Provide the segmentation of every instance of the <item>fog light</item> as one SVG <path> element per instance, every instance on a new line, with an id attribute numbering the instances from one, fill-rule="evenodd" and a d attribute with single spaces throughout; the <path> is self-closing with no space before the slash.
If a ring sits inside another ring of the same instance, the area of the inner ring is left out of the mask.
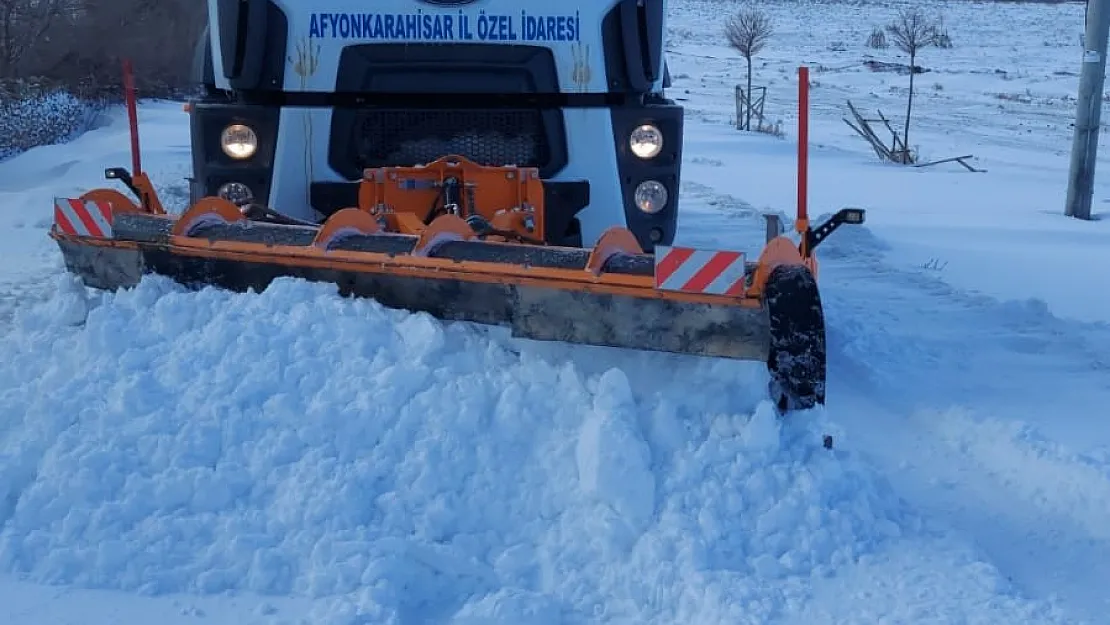
<path id="1" fill-rule="evenodd" d="M 258 145 L 257 135 L 250 127 L 242 124 L 232 124 L 225 128 L 221 134 L 221 148 L 227 156 L 237 160 L 243 160 L 252 157 L 256 152 Z"/>
<path id="2" fill-rule="evenodd" d="M 630 136 L 630 148 L 633 154 L 640 158 L 645 160 L 653 158 L 659 154 L 663 147 L 663 135 L 659 128 L 651 124 L 644 124 L 633 130 Z"/>
<path id="3" fill-rule="evenodd" d="M 226 200 L 240 207 L 250 204 L 254 199 L 253 193 L 247 185 L 237 182 L 230 182 L 220 186 L 217 192 L 218 197 Z"/>
<path id="4" fill-rule="evenodd" d="M 668 198 L 668 193 L 666 187 L 661 183 L 655 180 L 649 180 L 641 183 L 637 186 L 634 195 L 634 201 L 637 207 L 642 211 L 649 214 L 654 214 L 660 211 L 666 205 Z"/>

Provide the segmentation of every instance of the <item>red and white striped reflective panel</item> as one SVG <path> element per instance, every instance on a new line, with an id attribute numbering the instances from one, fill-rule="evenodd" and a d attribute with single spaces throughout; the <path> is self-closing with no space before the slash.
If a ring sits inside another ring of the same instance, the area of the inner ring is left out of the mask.
<path id="1" fill-rule="evenodd" d="M 655 267 L 655 287 L 660 290 L 676 291 L 694 293 L 740 296 L 744 293 L 745 283 L 745 256 L 742 252 L 728 251 L 710 251 L 684 247 L 656 246 L 654 251 Z"/>
<path id="2" fill-rule="evenodd" d="M 103 238 L 112 238 L 112 212 L 110 204 L 103 202 L 86 201 L 78 199 L 54 198 L 54 223 L 58 231 L 70 235 Z"/>

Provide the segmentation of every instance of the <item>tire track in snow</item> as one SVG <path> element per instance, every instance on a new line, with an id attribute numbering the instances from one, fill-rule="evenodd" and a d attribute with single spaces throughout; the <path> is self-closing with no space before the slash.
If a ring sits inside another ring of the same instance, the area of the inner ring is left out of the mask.
<path id="1" fill-rule="evenodd" d="M 1007 486 L 1009 491 L 1055 514 L 1071 518 L 1084 532 L 1097 542 L 1110 542 L 1110 525 L 1107 520 L 1110 509 L 1110 464 L 1095 457 L 1078 454 L 1059 444 L 1046 440 L 1028 425 L 991 418 L 977 420 L 965 410 L 954 409 L 927 416 L 928 426 L 948 448 L 968 455 L 974 459 L 978 468 Z"/>
<path id="2" fill-rule="evenodd" d="M 1026 592 L 1041 597 L 1059 597 L 1096 622 L 1110 607 L 1101 581 L 1110 575 L 1110 463 L 1098 455 L 1110 439 L 1110 427 L 1089 411 L 1110 401 L 1106 355 L 1110 350 L 1110 327 L 1057 319 L 1041 304 L 1003 302 L 964 293 L 927 274 L 896 269 L 883 262 L 883 245 L 866 229 L 850 229 L 829 240 L 823 250 L 824 293 L 829 323 L 830 359 L 830 410 L 849 427 L 856 445 L 885 468 L 902 495 L 943 523 L 965 534 Z"/>

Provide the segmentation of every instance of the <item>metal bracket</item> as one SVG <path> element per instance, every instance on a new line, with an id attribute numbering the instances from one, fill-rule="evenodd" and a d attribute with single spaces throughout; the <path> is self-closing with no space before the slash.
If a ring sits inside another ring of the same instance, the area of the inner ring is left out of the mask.
<path id="1" fill-rule="evenodd" d="M 777 213 L 764 213 L 763 216 L 765 220 L 766 230 L 766 244 L 775 238 L 784 234 L 785 228 L 781 215 Z"/>
<path id="2" fill-rule="evenodd" d="M 110 180 L 118 180 L 128 188 L 134 195 L 141 205 L 145 200 L 142 193 L 134 183 L 132 175 L 126 168 L 119 167 L 105 169 L 105 179 Z"/>
<path id="3" fill-rule="evenodd" d="M 840 226 L 845 224 L 858 225 L 863 224 L 865 219 L 865 209 L 853 208 L 845 208 L 840 210 L 825 222 L 815 228 L 806 231 L 806 250 L 810 253 L 834 231 Z"/>

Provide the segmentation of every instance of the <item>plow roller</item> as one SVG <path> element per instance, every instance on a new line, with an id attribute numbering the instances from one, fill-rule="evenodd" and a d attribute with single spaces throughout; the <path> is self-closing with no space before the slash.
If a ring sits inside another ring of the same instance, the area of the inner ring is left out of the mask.
<path id="1" fill-rule="evenodd" d="M 842 223 L 863 223 L 863 211 L 845 208 L 817 228 L 809 225 L 804 206 L 804 142 L 800 140 L 798 242 L 770 227 L 765 247 L 752 257 L 743 252 L 658 245 L 647 253 L 628 229 L 615 224 L 589 249 L 545 244 L 544 184 L 535 168 L 481 166 L 461 156 L 447 155 L 424 166 L 368 168 L 359 183 L 358 204 L 340 210 L 318 224 L 292 219 L 272 208 L 229 197 L 203 197 L 179 214 L 167 213 L 135 153 L 132 170 L 113 168 L 105 176 L 121 183 L 130 193 L 110 188 L 93 189 L 75 198 L 56 198 L 51 236 L 61 249 L 67 269 L 93 288 L 113 290 L 135 286 L 147 273 L 161 274 L 190 287 L 214 286 L 240 292 L 263 290 L 276 278 L 285 276 L 335 284 L 343 295 L 371 298 L 388 307 L 429 313 L 437 318 L 508 326 L 515 337 L 766 362 L 770 377 L 770 393 L 782 413 L 825 403 L 825 331 L 814 248 Z"/>

